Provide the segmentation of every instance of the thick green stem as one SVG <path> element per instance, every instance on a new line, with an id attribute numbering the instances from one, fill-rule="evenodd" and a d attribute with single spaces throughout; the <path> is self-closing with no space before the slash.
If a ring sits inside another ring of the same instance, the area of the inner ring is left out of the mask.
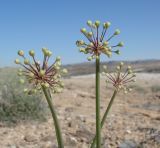
<path id="1" fill-rule="evenodd" d="M 104 124 L 108 114 L 112 105 L 114 100 L 117 93 L 117 90 L 115 90 L 111 98 L 106 110 L 103 116 L 101 123 L 101 128 L 102 128 Z M 96 137 L 98 136 L 95 136 L 92 142 L 91 147 L 91 148 L 95 148 L 96 139 L 98 139 Z M 98 148 L 98 147 L 97 146 L 97 148 Z"/>
<path id="2" fill-rule="evenodd" d="M 51 97 L 47 89 L 43 86 L 42 85 L 42 89 L 46 98 L 47 101 L 51 112 L 55 127 L 56 134 L 57 138 L 58 146 L 60 148 L 64 148 L 62 137 L 61 131 L 60 128 L 58 121 L 58 119 L 53 105 L 51 99 Z"/>
<path id="3" fill-rule="evenodd" d="M 97 148 L 101 148 L 101 124 L 100 120 L 101 122 L 100 115 L 100 59 L 99 55 L 96 59 L 96 133 L 97 137 L 96 135 Z"/>

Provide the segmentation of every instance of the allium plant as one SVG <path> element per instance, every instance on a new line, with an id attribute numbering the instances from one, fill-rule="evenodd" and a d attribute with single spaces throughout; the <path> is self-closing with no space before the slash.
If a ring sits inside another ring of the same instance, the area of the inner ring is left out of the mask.
<path id="1" fill-rule="evenodd" d="M 136 73 L 134 73 L 131 67 L 132 66 L 128 66 L 125 70 L 123 67 L 124 67 L 124 63 L 122 62 L 116 67 L 115 72 L 111 73 L 108 71 L 107 66 L 103 65 L 104 72 L 101 73 L 106 77 L 106 83 L 107 85 L 110 84 L 114 87 L 114 91 L 112 96 L 107 107 L 105 112 L 102 118 L 101 124 L 101 128 L 102 128 L 104 124 L 108 114 L 110 110 L 114 100 L 117 94 L 121 91 L 122 91 L 126 94 L 131 91 L 133 91 L 131 90 L 133 89 L 128 86 L 129 84 L 134 82 L 136 81 L 135 76 L 136 78 Z M 92 148 L 96 147 L 95 146 L 96 140 L 96 136 L 95 136 L 92 142 L 91 147 Z"/>
<path id="2" fill-rule="evenodd" d="M 121 47 L 123 46 L 123 42 L 119 42 L 118 44 L 114 45 L 110 45 L 109 42 L 112 38 L 120 34 L 120 30 L 118 29 L 116 29 L 114 33 L 110 36 L 107 36 L 107 30 L 110 26 L 111 24 L 110 22 L 106 22 L 102 24 L 102 30 L 101 28 L 101 24 L 98 20 L 93 23 L 90 20 L 86 22 L 89 28 L 89 31 L 86 30 L 86 28 L 82 28 L 81 31 L 82 34 L 87 38 L 88 42 L 86 42 L 82 40 L 78 40 L 75 44 L 79 47 L 79 51 L 84 53 L 85 54 L 89 54 L 88 60 L 90 61 L 94 59 L 96 60 L 95 66 L 96 68 L 96 79 L 95 77 L 96 83 L 96 103 L 95 101 L 96 107 L 96 144 L 97 148 L 101 148 L 101 128 L 100 109 L 100 55 L 103 54 L 107 56 L 107 57 L 111 57 L 112 55 L 112 53 L 119 54 L 120 54 L 119 48 L 118 50 L 117 47 Z"/>
<path id="3" fill-rule="evenodd" d="M 46 48 L 42 48 L 42 50 L 44 57 L 43 62 L 41 63 L 35 59 L 35 54 L 34 50 L 30 50 L 29 53 L 30 56 L 32 60 L 30 61 L 25 55 L 23 50 L 19 50 L 18 53 L 18 54 L 21 58 L 22 56 L 23 62 L 22 62 L 18 59 L 15 60 L 15 63 L 23 67 L 23 69 L 19 69 L 18 74 L 18 75 L 23 78 L 20 78 L 20 83 L 25 83 L 26 81 L 28 88 L 24 88 L 24 93 L 26 93 L 29 95 L 33 94 L 34 93 L 39 93 L 43 92 L 44 94 L 50 109 L 53 119 L 54 122 L 57 139 L 58 145 L 59 148 L 63 148 L 64 147 L 60 127 L 57 116 L 55 111 L 54 106 L 52 102 L 51 94 L 54 93 L 59 93 L 61 92 L 64 85 L 60 78 L 62 74 L 66 74 L 67 72 L 67 70 L 65 69 L 61 69 L 61 58 L 59 57 L 57 57 L 53 64 L 49 65 L 49 60 L 52 54 L 52 52 Z"/>

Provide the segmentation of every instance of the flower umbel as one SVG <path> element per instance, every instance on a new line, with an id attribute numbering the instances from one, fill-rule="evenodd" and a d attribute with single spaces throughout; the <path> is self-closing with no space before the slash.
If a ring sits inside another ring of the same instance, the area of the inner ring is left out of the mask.
<path id="1" fill-rule="evenodd" d="M 18 72 L 18 76 L 20 76 L 25 77 L 26 81 L 30 84 L 31 84 L 31 88 L 29 89 L 25 88 L 24 91 L 25 92 L 29 94 L 36 93 L 37 91 L 41 91 L 41 86 L 43 86 L 51 90 L 55 93 L 60 93 L 64 85 L 62 81 L 60 79 L 62 74 L 66 74 L 67 72 L 67 70 L 65 69 L 61 69 L 61 58 L 59 57 L 57 57 L 53 64 L 52 63 L 49 67 L 48 61 L 52 54 L 52 52 L 46 48 L 42 48 L 42 51 L 44 55 L 44 59 L 41 65 L 40 62 L 35 60 L 35 54 L 34 50 L 30 50 L 29 53 L 30 57 L 32 58 L 33 62 L 32 62 L 27 58 L 26 58 L 23 50 L 19 50 L 17 54 L 23 58 L 23 63 L 18 59 L 15 60 L 15 63 L 21 65 L 24 69 L 22 70 L 21 68 Z M 21 78 L 20 81 L 20 83 L 24 83 L 25 81 L 25 80 Z"/>
<path id="2" fill-rule="evenodd" d="M 127 87 L 128 83 L 133 82 L 135 82 L 136 81 L 135 76 L 136 78 L 136 73 L 134 73 L 131 67 L 132 66 L 128 66 L 126 70 L 124 72 L 123 69 L 124 64 L 122 61 L 116 68 L 116 72 L 114 73 L 107 72 L 107 67 L 105 66 L 103 67 L 104 71 L 103 74 L 107 77 L 107 81 L 105 82 L 110 83 L 111 83 L 118 91 L 122 89 L 124 90 L 124 93 L 128 93 L 127 92 L 132 90 L 132 89 Z"/>
<path id="3" fill-rule="evenodd" d="M 86 28 L 82 28 L 81 31 L 84 36 L 88 39 L 89 43 L 86 43 L 82 40 L 78 40 L 76 43 L 76 44 L 79 48 L 80 52 L 83 52 L 85 54 L 90 54 L 92 55 L 88 57 L 89 62 L 90 61 L 98 56 L 102 55 L 100 54 L 102 53 L 108 56 L 109 57 L 111 57 L 113 52 L 117 54 L 121 54 L 120 53 L 119 49 L 114 50 L 113 48 L 120 47 L 122 47 L 124 45 L 123 42 L 119 42 L 117 45 L 111 46 L 109 45 L 109 41 L 115 36 L 119 34 L 120 34 L 120 30 L 118 29 L 112 34 L 114 35 L 109 36 L 108 39 L 105 39 L 105 36 L 108 28 L 110 27 L 111 23 L 109 22 L 104 23 L 101 31 L 100 28 L 100 21 L 95 21 L 95 23 L 91 23 L 93 22 L 89 20 L 88 22 L 87 20 L 87 25 L 89 26 L 90 30 L 91 31 L 87 31 Z"/>

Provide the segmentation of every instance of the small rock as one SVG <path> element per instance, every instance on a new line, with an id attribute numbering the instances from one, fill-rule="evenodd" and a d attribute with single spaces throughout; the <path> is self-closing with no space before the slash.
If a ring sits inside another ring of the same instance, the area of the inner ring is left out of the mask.
<path id="1" fill-rule="evenodd" d="M 37 137 L 34 135 L 29 134 L 24 136 L 24 140 L 27 142 L 32 142 L 37 141 Z"/>
<path id="2" fill-rule="evenodd" d="M 69 120 L 68 125 L 68 127 L 72 127 L 72 124 Z"/>
<path id="3" fill-rule="evenodd" d="M 129 140 L 126 140 L 122 142 L 119 146 L 119 148 L 137 148 L 138 145 L 133 141 Z"/>
<path id="4" fill-rule="evenodd" d="M 55 137 L 50 135 L 48 135 L 44 137 L 40 140 L 47 142 L 48 141 L 54 141 L 55 139 Z"/>
<path id="5" fill-rule="evenodd" d="M 132 132 L 130 130 L 126 130 L 126 133 L 131 134 Z"/>
<path id="6" fill-rule="evenodd" d="M 73 112 L 74 108 L 72 107 L 67 107 L 66 109 L 65 107 L 65 112 Z"/>

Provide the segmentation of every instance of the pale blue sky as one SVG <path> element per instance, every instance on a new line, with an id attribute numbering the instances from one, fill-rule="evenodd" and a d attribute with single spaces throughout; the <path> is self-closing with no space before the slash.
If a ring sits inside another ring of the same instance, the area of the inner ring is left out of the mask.
<path id="1" fill-rule="evenodd" d="M 22 49 L 26 52 L 31 49 L 35 49 L 38 56 L 41 56 L 41 47 L 47 47 L 53 51 L 54 55 L 61 56 L 64 64 L 83 62 L 87 61 L 85 55 L 79 53 L 74 41 L 84 38 L 83 37 L 79 30 L 83 27 L 87 27 L 85 22 L 89 19 L 94 21 L 98 19 L 102 22 L 109 21 L 112 23 L 108 33 L 113 33 L 116 28 L 120 28 L 121 34 L 113 40 L 117 42 L 124 41 L 125 45 L 121 50 L 121 55 L 119 56 L 115 55 L 111 60 L 126 60 L 149 59 L 160 59 L 160 49 L 159 45 L 160 41 L 160 0 L 78 0 L 14 0 L 0 0 L 0 66 L 12 66 L 14 60 L 17 56 L 17 50 Z M 103 60 L 109 60 L 108 58 L 103 57 Z"/>

